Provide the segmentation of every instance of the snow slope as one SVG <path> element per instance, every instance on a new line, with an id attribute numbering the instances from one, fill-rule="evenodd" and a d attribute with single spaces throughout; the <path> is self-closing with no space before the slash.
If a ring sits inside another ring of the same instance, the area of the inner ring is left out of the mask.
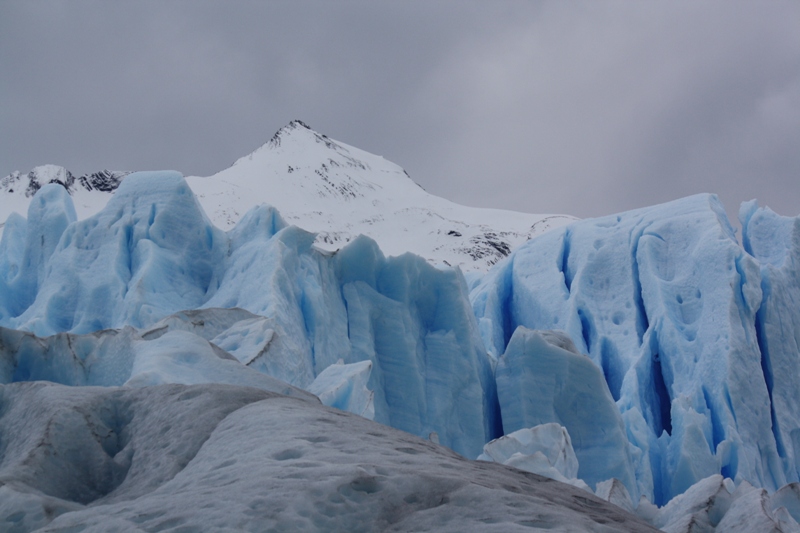
<path id="1" fill-rule="evenodd" d="M 539 215 L 492 209 L 466 207 L 429 194 L 411 180 L 402 168 L 382 158 L 331 139 L 312 130 L 300 121 L 294 121 L 277 132 L 270 141 L 229 168 L 209 177 L 188 177 L 187 182 L 214 225 L 223 230 L 230 230 L 249 209 L 264 202 L 275 207 L 289 223 L 317 234 L 315 245 L 324 250 L 335 251 L 362 234 L 376 241 L 386 255 L 394 256 L 409 252 L 422 256 L 435 265 L 459 266 L 466 272 L 482 272 L 531 237 L 575 219 L 564 215 Z M 75 178 L 64 168 L 46 164 L 25 175 L 15 172 L 0 180 L 0 225 L 12 212 L 25 215 L 33 193 L 47 183 L 60 183 L 71 193 L 79 221 L 100 211 L 120 182 L 129 173 L 105 171 Z"/>

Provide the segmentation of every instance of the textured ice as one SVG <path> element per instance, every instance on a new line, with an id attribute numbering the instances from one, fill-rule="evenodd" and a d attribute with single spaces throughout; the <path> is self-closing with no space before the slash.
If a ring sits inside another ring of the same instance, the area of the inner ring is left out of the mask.
<path id="1" fill-rule="evenodd" d="M 135 387 L 171 383 L 191 384 L 208 383 L 226 383 L 252 387 L 315 401 L 311 394 L 243 365 L 228 353 L 196 334 L 181 330 L 169 331 L 157 337 L 144 338 L 135 328 L 127 327 L 120 330 L 106 330 L 82 335 L 63 333 L 43 338 L 27 332 L 0 327 L 0 384 L 27 381 L 48 381 L 73 386 L 114 386 L 125 385 Z"/>
<path id="2" fill-rule="evenodd" d="M 505 435 L 542 424 L 556 423 L 566 427 L 579 464 L 578 476 L 594 490 L 596 483 L 612 478 L 620 479 L 633 493 L 637 490 L 623 422 L 600 371 L 587 356 L 560 348 L 571 345 L 555 332 L 541 333 L 521 326 L 516 329 L 503 356 L 499 359 L 496 370 L 497 388 Z M 552 345 L 550 339 L 557 339 Z"/>
<path id="3" fill-rule="evenodd" d="M 565 330 L 580 352 L 586 353 L 601 372 L 625 424 L 626 439 L 631 443 L 637 490 L 661 506 L 703 478 L 720 473 L 737 481 L 747 480 L 772 491 L 797 478 L 798 400 L 794 391 L 800 360 L 798 352 L 798 286 L 800 278 L 798 219 L 783 218 L 749 204 L 743 209 L 744 247 L 739 244 L 716 196 L 699 195 L 653 207 L 576 223 L 530 240 L 473 287 L 471 299 L 487 349 L 493 358 L 501 359 L 517 326 Z M 498 395 L 504 396 L 498 377 Z"/>
<path id="4" fill-rule="evenodd" d="M 675 497 L 667 505 L 657 510 L 651 510 L 641 503 L 636 513 L 651 524 L 668 533 L 718 532 L 751 533 L 769 532 L 774 533 L 796 533 L 800 531 L 800 526 L 793 515 L 797 510 L 796 484 L 788 485 L 770 496 L 766 490 L 754 487 L 746 481 L 742 481 L 737 488 L 731 479 L 723 479 L 721 475 L 714 475 L 698 482 L 682 494 Z"/>
<path id="5" fill-rule="evenodd" d="M 613 478 L 608 480 L 598 483 L 596 487 L 595 494 L 602 499 L 611 503 L 629 512 L 633 513 L 635 509 L 632 499 L 629 492 L 623 483 L 617 479 Z"/>
<path id="6" fill-rule="evenodd" d="M 784 508 L 795 521 L 800 522 L 800 484 L 794 482 L 783 487 L 770 496 L 770 507 L 774 512 L 779 508 Z"/>
<path id="7" fill-rule="evenodd" d="M 385 257 L 374 241 L 360 236 L 335 253 L 317 250 L 314 235 L 286 223 L 275 209 L 263 205 L 252 210 L 227 234 L 213 226 L 178 173 L 131 173 L 102 212 L 77 222 L 70 198 L 59 185 L 42 187 L 32 200 L 27 220 L 15 215 L 7 220 L 0 248 L 0 322 L 5 350 L 0 358 L 0 376 L 4 382 L 46 379 L 72 385 L 140 385 L 223 382 L 284 391 L 314 387 L 327 403 L 369 416 L 370 392 L 376 421 L 437 441 L 472 459 L 488 441 L 519 430 L 553 422 L 567 428 L 578 463 L 578 475 L 594 489 L 605 492 L 607 479 L 618 479 L 602 497 L 617 497 L 621 483 L 636 502 L 642 494 L 661 506 L 708 477 L 719 473 L 739 485 L 747 481 L 771 493 L 799 477 L 800 411 L 794 385 L 800 378 L 800 222 L 747 203 L 742 210 L 743 242 L 740 246 L 715 196 L 701 195 L 650 208 L 582 222 L 532 239 L 481 280 L 471 275 L 469 285 L 459 270 L 437 269 L 415 255 Z M 530 469 L 552 466 L 544 452 L 520 453 L 506 462 Z M 770 509 L 771 519 L 788 523 L 795 509 L 789 504 Z"/>
<path id="8" fill-rule="evenodd" d="M 787 513 L 781 507 L 775 513 L 770 509 L 769 498 L 766 490 L 753 487 L 744 480 L 736 489 L 732 495 L 732 502 L 728 511 L 716 527 L 718 532 L 742 533 L 765 532 L 772 533 L 800 533 L 800 525 Z"/>
<path id="9" fill-rule="evenodd" d="M 522 429 L 493 440 L 486 444 L 478 460 L 496 462 L 534 473 L 591 491 L 586 483 L 577 478 L 579 465 L 567 429 L 556 423 L 549 423 L 530 428 Z"/>
<path id="10" fill-rule="evenodd" d="M 729 490 L 730 486 L 725 481 L 721 475 L 714 475 L 696 483 L 682 494 L 672 499 L 669 503 L 659 510 L 656 516 L 652 521 L 653 525 L 664 531 L 672 533 L 689 533 L 694 528 L 701 531 L 714 531 L 717 526 L 730 508 L 733 498 Z"/>
<path id="11" fill-rule="evenodd" d="M 178 173 L 151 172 L 136 174 L 134 180 L 125 180 L 102 212 L 95 216 L 72 224 L 35 224 L 30 209 L 26 240 L 36 246 L 40 239 L 57 242 L 51 254 L 41 254 L 38 271 L 44 273 L 37 286 L 28 283 L 15 300 L 29 305 L 17 308 L 21 313 L 6 324 L 28 330 L 40 335 L 47 335 L 63 331 L 82 333 L 125 326 L 144 327 L 165 316 L 181 310 L 198 308 L 216 288 L 215 271 L 227 251 L 226 235 L 209 223 L 182 177 Z M 44 201 L 50 211 L 69 209 L 72 203 L 62 186 L 52 185 L 42 188 L 35 196 L 32 207 Z M 41 194 L 47 189 L 62 192 L 56 203 Z"/>
<path id="12" fill-rule="evenodd" d="M 756 317 L 756 330 L 761 356 L 761 366 L 771 402 L 771 415 L 772 429 L 781 463 L 787 481 L 792 482 L 800 481 L 800 397 L 797 393 L 797 385 L 800 379 L 800 217 L 792 218 L 780 216 L 768 209 L 758 209 L 754 201 L 743 205 L 740 214 L 743 230 L 743 243 L 746 250 L 760 263 L 761 285 L 764 296 Z"/>
<path id="13" fill-rule="evenodd" d="M 469 461 L 443 447 L 342 411 L 252 388 L 223 385 L 161 385 L 144 389 L 71 387 L 40 382 L 0 385 L 0 527 L 9 533 L 83 531 L 91 532 L 170 531 L 485 531 L 639 532 L 654 531 L 639 519 L 581 490 L 501 465 Z"/>
<path id="14" fill-rule="evenodd" d="M 29 207 L 27 221 L 23 221 L 19 216 L 11 216 L 6 224 L 2 248 L 2 265 L 4 276 L 0 283 L 2 302 L 0 306 L 0 318 L 15 316 L 30 306 L 47 276 L 49 260 L 59 242 L 61 235 L 69 224 L 76 220 L 76 214 L 69 195 L 64 187 L 56 184 L 48 184 L 40 189 Z"/>
<path id="15" fill-rule="evenodd" d="M 531 455 L 535 453 L 542 453 L 549 464 L 567 478 L 576 478 L 578 473 L 578 460 L 574 452 L 569 434 L 566 428 L 555 423 L 549 423 L 530 428 L 521 429 L 489 442 L 484 447 L 484 452 L 479 458 L 483 460 L 491 460 L 497 462 L 504 463 L 515 454 Z"/>
<path id="16" fill-rule="evenodd" d="M 372 368 L 371 360 L 346 365 L 340 360 L 337 364 L 331 365 L 321 372 L 307 390 L 317 396 L 323 404 L 329 406 L 360 415 L 368 419 L 374 419 L 374 393 L 366 387 Z"/>
<path id="17" fill-rule="evenodd" d="M 275 321 L 238 308 L 207 308 L 203 309 L 184 311 L 168 316 L 142 332 L 142 337 L 146 339 L 157 338 L 170 331 L 186 331 L 199 336 L 231 355 L 245 365 L 249 365 L 259 357 L 268 353 L 274 332 L 271 326 Z"/>

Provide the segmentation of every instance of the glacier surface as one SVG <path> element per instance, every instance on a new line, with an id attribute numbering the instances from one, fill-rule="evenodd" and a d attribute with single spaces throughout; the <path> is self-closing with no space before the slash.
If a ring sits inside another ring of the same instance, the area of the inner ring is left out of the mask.
<path id="1" fill-rule="evenodd" d="M 311 402 L 246 387 L 215 384 L 193 385 L 160 385 L 146 388 L 72 387 L 41 382 L 0 384 L 0 528 L 9 533 L 32 531 L 50 532 L 239 531 L 530 531 L 535 528 L 566 532 L 654 531 L 648 524 L 584 491 L 502 465 L 467 460 L 444 447 L 354 415 Z"/>

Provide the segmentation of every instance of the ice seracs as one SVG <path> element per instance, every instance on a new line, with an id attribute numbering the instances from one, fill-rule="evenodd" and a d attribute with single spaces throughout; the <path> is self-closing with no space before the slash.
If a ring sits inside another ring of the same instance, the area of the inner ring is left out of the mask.
<path id="1" fill-rule="evenodd" d="M 438 269 L 413 254 L 387 258 L 373 240 L 360 236 L 333 254 L 315 247 L 316 235 L 289 224 L 273 207 L 256 206 L 228 233 L 213 226 L 184 180 L 176 173 L 139 173 L 128 176 L 105 208 L 95 216 L 75 222 L 69 196 L 59 184 L 45 185 L 32 200 L 28 220 L 13 216 L 2 239 L 0 325 L 46 336 L 62 333 L 83 334 L 132 326 L 161 353 L 195 344 L 207 362 L 195 379 L 186 361 L 140 355 L 134 374 L 110 384 L 180 381 L 194 383 L 220 368 L 236 363 L 305 390 L 341 359 L 347 371 L 321 389 L 336 403 L 422 437 L 435 433 L 441 443 L 467 456 L 476 458 L 490 439 L 542 424 L 557 423 L 568 429 L 580 467 L 579 477 L 592 488 L 613 477 L 623 483 L 635 502 L 641 494 L 660 506 L 714 473 L 774 490 L 798 478 L 793 440 L 798 427 L 790 377 L 797 358 L 792 297 L 798 286 L 796 221 L 748 207 L 744 211 L 745 247 L 739 246 L 716 198 L 704 195 L 615 216 L 579 222 L 532 239 L 473 286 L 469 303 L 464 276 L 458 270 Z M 190 341 L 181 331 L 200 337 Z"/>
<path id="2" fill-rule="evenodd" d="M 755 318 L 756 333 L 761 356 L 761 365 L 770 400 L 772 429 L 781 463 L 781 469 L 786 472 L 786 480 L 792 482 L 800 480 L 800 397 L 797 393 L 797 384 L 800 380 L 800 276 L 800 216 L 795 218 L 780 216 L 766 208 L 759 209 L 754 201 L 743 205 L 740 214 L 743 230 L 742 238 L 744 247 L 759 263 L 760 281 L 763 298 Z"/>
<path id="3" fill-rule="evenodd" d="M 317 376 L 312 384 L 308 387 L 308 391 L 317 396 L 323 404 L 356 414 L 370 420 L 374 419 L 374 393 L 367 386 L 372 367 L 372 361 L 364 361 L 345 365 L 341 359 L 336 364 L 328 366 Z"/>
<path id="4" fill-rule="evenodd" d="M 82 335 L 62 333 L 43 338 L 27 332 L 0 327 L 0 384 L 33 381 L 47 381 L 72 386 L 123 386 L 138 387 L 170 383 L 194 384 L 207 383 L 227 383 L 257 388 L 286 395 L 312 399 L 313 395 L 239 363 L 232 355 L 197 334 L 179 329 L 170 331 L 160 330 L 158 335 L 127 326 L 121 329 L 109 329 Z"/>
<path id="5" fill-rule="evenodd" d="M 592 492 L 588 485 L 577 477 L 579 465 L 567 429 L 556 423 L 548 423 L 529 428 L 521 429 L 493 440 L 485 445 L 482 454 L 478 456 L 478 460 L 497 462 L 563 482 Z"/>
<path id="6" fill-rule="evenodd" d="M 554 423 L 564 427 L 571 437 L 571 444 L 580 466 L 577 477 L 585 481 L 593 491 L 597 483 L 612 478 L 620 479 L 632 493 L 639 495 L 624 425 L 601 372 L 587 356 L 575 352 L 570 340 L 561 332 L 539 332 L 520 326 L 514 332 L 503 355 L 498 362 L 496 372 L 497 391 L 504 433 L 508 435 L 529 428 Z"/>

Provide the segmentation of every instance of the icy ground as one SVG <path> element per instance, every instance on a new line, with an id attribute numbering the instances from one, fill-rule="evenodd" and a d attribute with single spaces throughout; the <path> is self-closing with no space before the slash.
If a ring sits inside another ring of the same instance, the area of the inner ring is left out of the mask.
<path id="1" fill-rule="evenodd" d="M 219 385 L 162 385 L 144 389 L 75 387 L 36 382 L 0 386 L 0 528 L 9 533 L 28 531 L 57 532 L 90 531 L 102 532 L 301 531 L 483 531 L 642 532 L 654 530 L 642 521 L 584 491 L 502 465 L 469 461 L 440 446 L 345 412 L 251 388 Z"/>

